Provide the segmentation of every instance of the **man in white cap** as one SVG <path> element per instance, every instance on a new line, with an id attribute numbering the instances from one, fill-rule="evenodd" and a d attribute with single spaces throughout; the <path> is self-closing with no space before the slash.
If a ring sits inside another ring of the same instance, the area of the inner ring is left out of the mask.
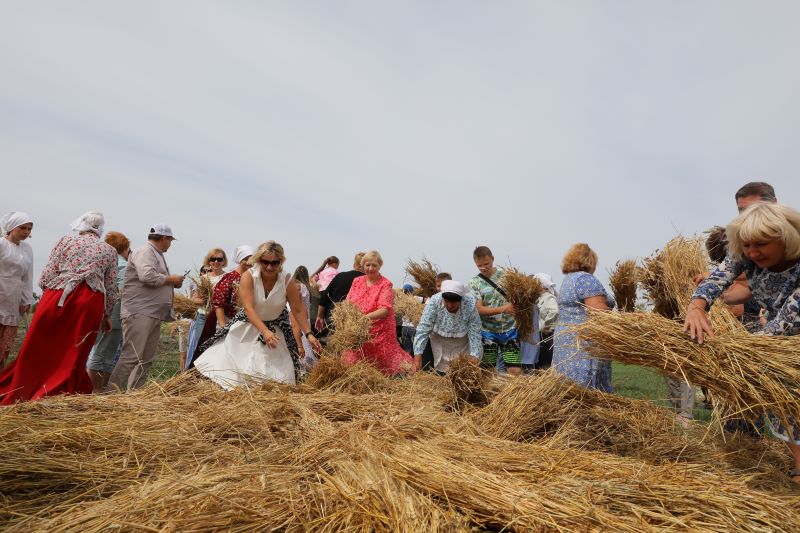
<path id="1" fill-rule="evenodd" d="M 172 309 L 174 288 L 181 288 L 185 276 L 170 274 L 164 255 L 175 239 L 171 227 L 165 224 L 156 224 L 150 228 L 147 243 L 130 253 L 124 281 L 121 313 L 123 340 L 121 355 L 110 377 L 109 389 L 125 390 L 142 386 L 146 381 L 149 370 L 156 355 L 160 334 L 161 322 L 175 320 Z"/>
<path id="2" fill-rule="evenodd" d="M 422 357 L 426 342 L 430 341 L 434 359 L 434 369 L 440 373 L 446 372 L 451 362 L 460 354 L 469 354 L 477 365 L 480 361 L 482 356 L 481 320 L 476 307 L 476 301 L 470 290 L 461 281 L 443 280 L 441 286 L 441 292 L 435 295 L 427 302 L 414 339 L 414 356 L 417 369 L 421 367 Z"/>

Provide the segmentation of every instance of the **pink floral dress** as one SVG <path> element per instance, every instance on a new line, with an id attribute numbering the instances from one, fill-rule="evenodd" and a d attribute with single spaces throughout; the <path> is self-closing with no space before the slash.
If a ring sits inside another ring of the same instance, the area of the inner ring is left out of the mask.
<path id="1" fill-rule="evenodd" d="M 386 308 L 389 312 L 386 317 L 373 321 L 372 331 L 373 339 L 364 345 L 360 351 L 350 351 L 342 353 L 342 361 L 346 364 L 352 364 L 360 360 L 365 360 L 371 362 L 385 374 L 390 375 L 411 371 L 413 367 L 413 360 L 400 346 L 397 340 L 395 317 L 393 308 L 394 300 L 394 294 L 391 282 L 383 276 L 370 287 L 367 281 L 367 276 L 362 276 L 355 279 L 348 294 L 347 299 L 357 305 L 365 315 L 381 308 Z"/>

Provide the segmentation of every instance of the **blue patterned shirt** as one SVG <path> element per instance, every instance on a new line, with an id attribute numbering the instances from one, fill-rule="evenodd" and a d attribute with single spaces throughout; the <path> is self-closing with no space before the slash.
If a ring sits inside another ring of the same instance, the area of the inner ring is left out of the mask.
<path id="1" fill-rule="evenodd" d="M 691 299 L 703 298 L 710 305 L 744 272 L 748 281 L 753 298 L 767 313 L 767 323 L 760 332 L 769 335 L 796 335 L 800 333 L 800 263 L 782 272 L 775 272 L 760 268 L 753 262 L 744 258 L 738 259 L 729 256 L 696 290 Z"/>
<path id="2" fill-rule="evenodd" d="M 441 293 L 437 293 L 427 302 L 416 331 L 414 342 L 414 354 L 418 355 L 423 353 L 426 342 L 432 332 L 444 337 L 455 338 L 468 337 L 471 356 L 480 358 L 482 354 L 481 327 L 481 320 L 478 314 L 474 297 L 468 295 L 463 298 L 459 310 L 455 313 L 450 313 L 445 307 Z"/>

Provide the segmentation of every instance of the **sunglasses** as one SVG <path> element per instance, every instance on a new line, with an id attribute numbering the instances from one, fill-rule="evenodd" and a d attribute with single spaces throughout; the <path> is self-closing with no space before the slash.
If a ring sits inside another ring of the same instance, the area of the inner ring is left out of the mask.
<path id="1" fill-rule="evenodd" d="M 281 260 L 271 260 L 273 261 L 265 260 L 260 260 L 260 263 L 265 266 L 269 266 L 276 267 L 280 266 L 281 262 Z"/>
<path id="2" fill-rule="evenodd" d="M 224 258 L 222 257 L 211 257 L 210 259 L 209 257 L 209 262 L 224 262 Z"/>

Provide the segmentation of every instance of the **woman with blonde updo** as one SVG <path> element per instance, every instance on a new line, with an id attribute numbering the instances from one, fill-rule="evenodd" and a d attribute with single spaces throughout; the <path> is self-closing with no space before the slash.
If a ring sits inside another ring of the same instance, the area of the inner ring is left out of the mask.
<path id="1" fill-rule="evenodd" d="M 243 309 L 219 333 L 198 348 L 200 354 L 195 363 L 195 369 L 227 390 L 245 385 L 249 382 L 272 380 L 293 384 L 302 371 L 298 348 L 293 333 L 289 316 L 290 311 L 314 350 L 318 352 L 322 349 L 312 332 L 297 282 L 293 280 L 291 274 L 282 271 L 285 258 L 283 246 L 273 241 L 269 241 L 260 245 L 249 261 L 251 268 L 242 275 L 239 287 L 239 292 Z"/>

